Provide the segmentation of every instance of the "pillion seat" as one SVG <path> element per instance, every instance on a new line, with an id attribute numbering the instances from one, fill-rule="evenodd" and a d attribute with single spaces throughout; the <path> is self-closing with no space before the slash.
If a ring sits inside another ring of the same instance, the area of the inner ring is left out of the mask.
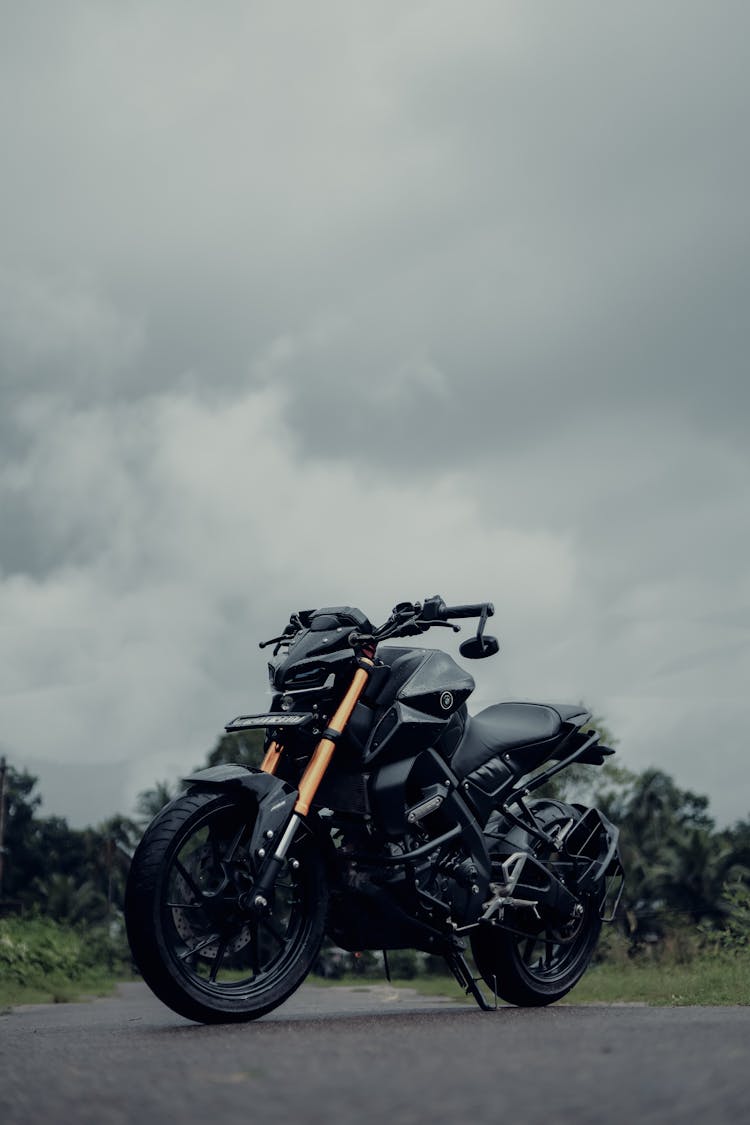
<path id="1" fill-rule="evenodd" d="M 580 705 L 559 705 L 509 702 L 492 705 L 476 715 L 468 717 L 463 737 L 451 760 L 451 765 L 458 778 L 464 778 L 492 759 L 509 755 L 506 760 L 515 773 L 533 769 L 549 757 L 556 743 L 571 730 L 563 725 L 577 719 L 576 725 L 589 716 Z"/>

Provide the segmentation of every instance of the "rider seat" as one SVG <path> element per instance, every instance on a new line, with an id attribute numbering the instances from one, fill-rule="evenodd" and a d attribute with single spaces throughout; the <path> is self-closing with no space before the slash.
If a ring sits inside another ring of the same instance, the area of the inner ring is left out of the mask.
<path id="1" fill-rule="evenodd" d="M 452 759 L 451 765 L 458 778 L 464 778 L 492 759 L 501 758 L 514 773 L 524 773 L 534 769 L 550 757 L 561 736 L 567 734 L 562 725 L 576 718 L 582 720 L 585 713 L 581 705 L 557 705 L 509 702 L 492 705 L 476 715 L 468 718 L 463 738 Z"/>

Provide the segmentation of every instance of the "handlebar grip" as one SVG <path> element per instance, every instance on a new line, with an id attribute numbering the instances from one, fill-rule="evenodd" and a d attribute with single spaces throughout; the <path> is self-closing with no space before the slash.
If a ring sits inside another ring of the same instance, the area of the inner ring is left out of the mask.
<path id="1" fill-rule="evenodd" d="M 440 618 L 444 620 L 451 618 L 472 618 L 481 617 L 486 608 L 487 617 L 494 616 L 494 605 L 491 603 L 476 603 L 456 606 L 442 606 L 440 612 Z"/>

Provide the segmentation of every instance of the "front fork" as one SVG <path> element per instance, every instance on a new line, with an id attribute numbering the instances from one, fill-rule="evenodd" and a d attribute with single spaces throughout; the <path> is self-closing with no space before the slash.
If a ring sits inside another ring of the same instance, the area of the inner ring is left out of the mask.
<path id="1" fill-rule="evenodd" d="M 265 860 L 254 888 L 247 897 L 247 903 L 260 912 L 268 909 L 275 883 L 304 816 L 308 814 L 316 793 L 331 762 L 336 746 L 350 719 L 351 715 L 367 684 L 374 664 L 374 648 L 369 648 L 357 657 L 357 667 L 350 686 L 318 743 L 301 778 L 294 810 L 272 855 Z M 260 768 L 264 772 L 275 774 L 283 748 L 277 742 L 271 742 Z"/>

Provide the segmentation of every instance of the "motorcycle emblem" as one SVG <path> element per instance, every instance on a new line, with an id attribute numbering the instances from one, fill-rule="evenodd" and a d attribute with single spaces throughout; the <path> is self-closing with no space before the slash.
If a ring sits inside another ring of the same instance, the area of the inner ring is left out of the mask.
<path id="1" fill-rule="evenodd" d="M 453 694 L 449 691 L 444 691 L 440 697 L 440 705 L 443 710 L 448 711 L 452 709 L 454 702 Z"/>

